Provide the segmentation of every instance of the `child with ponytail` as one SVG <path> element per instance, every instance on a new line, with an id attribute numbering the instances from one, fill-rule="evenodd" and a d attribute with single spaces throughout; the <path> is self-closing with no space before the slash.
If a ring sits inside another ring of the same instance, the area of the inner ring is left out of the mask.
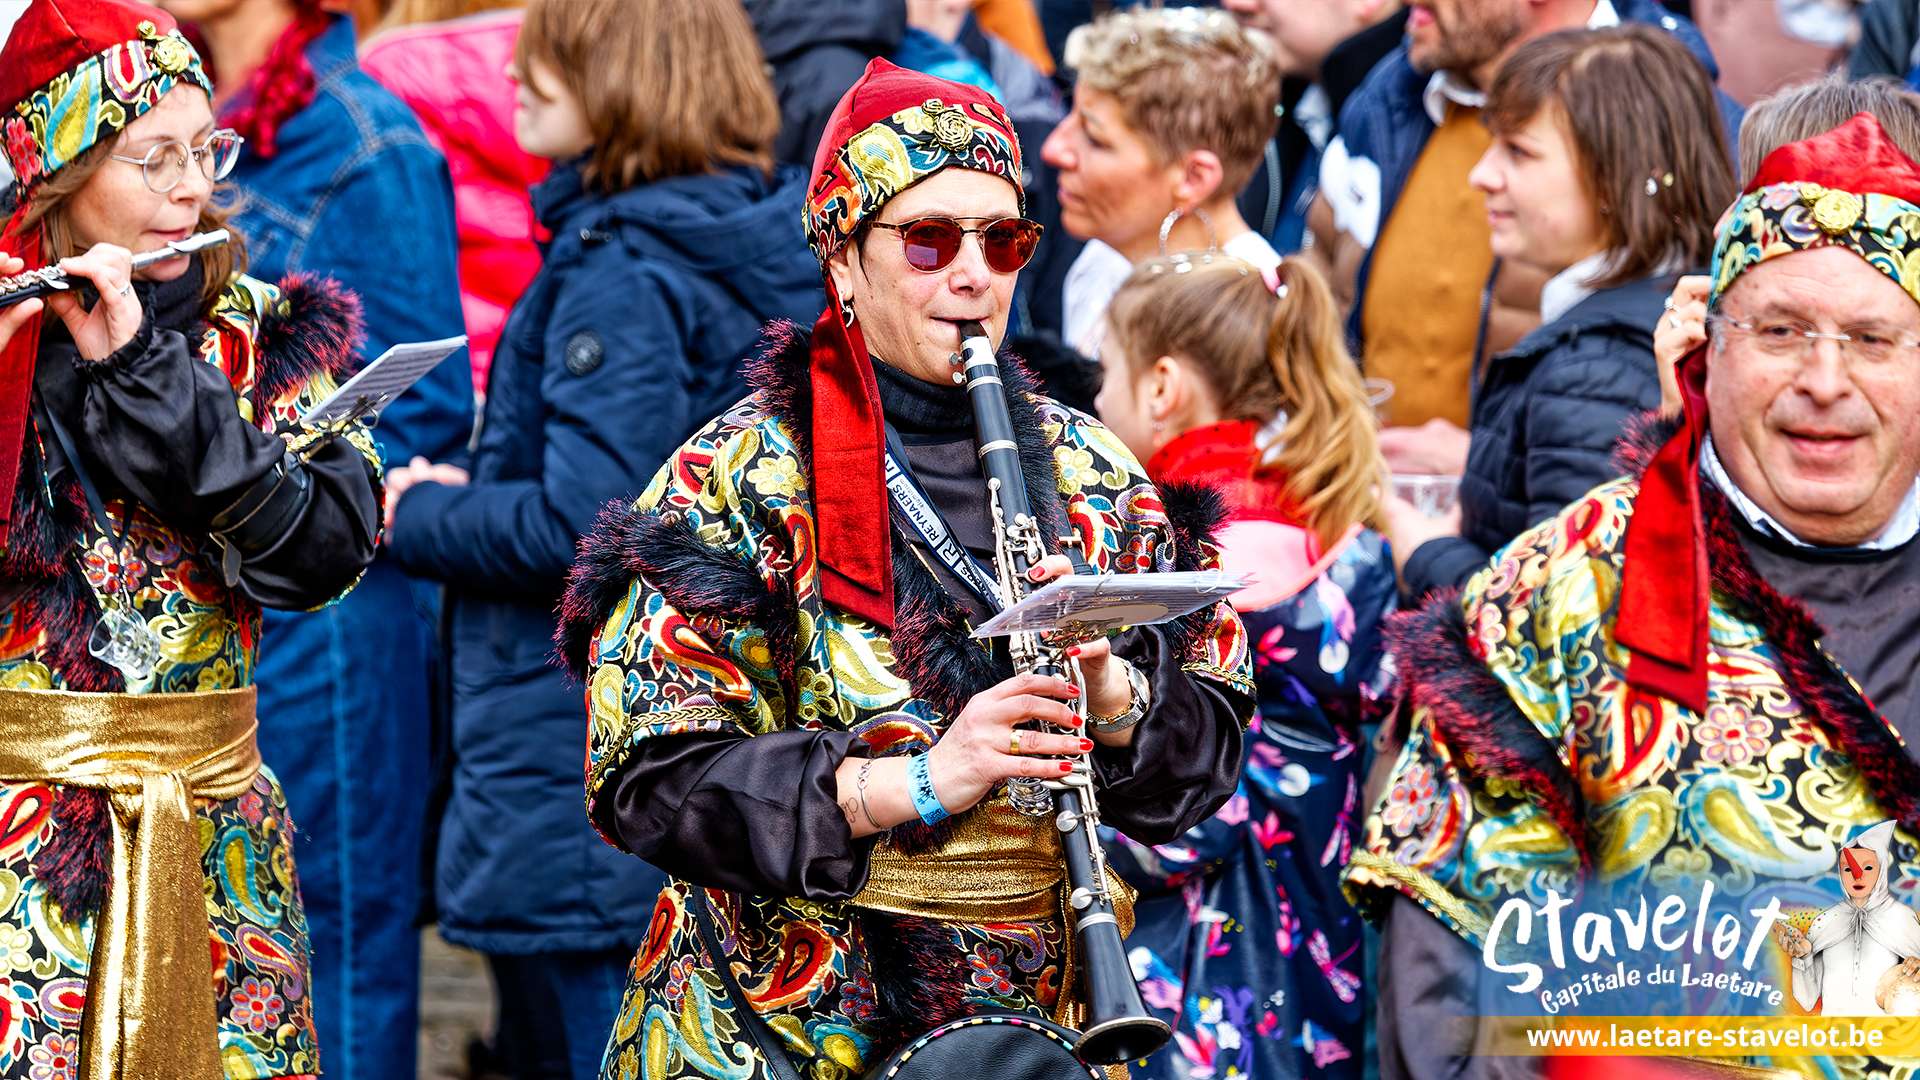
<path id="1" fill-rule="evenodd" d="M 1336 886 L 1360 811 L 1362 724 L 1391 681 L 1379 631 L 1397 596 L 1393 565 L 1376 525 L 1384 476 L 1374 417 L 1329 287 L 1313 268 L 1291 258 L 1268 272 L 1220 255 L 1178 255 L 1142 263 L 1113 297 L 1101 353 L 1104 380 L 1097 404 L 1103 421 L 1139 458 L 1170 500 L 1186 485 L 1210 487 L 1223 497 L 1228 518 L 1218 537 L 1225 570 L 1253 575 L 1253 584 L 1232 599 L 1253 640 L 1259 707 L 1246 739 L 1247 757 L 1239 790 L 1217 816 L 1172 844 L 1148 848 L 1114 836 L 1114 862 L 1141 891 L 1130 947 L 1147 953 L 1146 998 L 1176 1026 L 1176 1040 L 1134 1075 L 1175 1078 L 1209 1067 L 1215 1075 L 1360 1075 L 1363 1005 L 1360 982 L 1362 925 Z"/>

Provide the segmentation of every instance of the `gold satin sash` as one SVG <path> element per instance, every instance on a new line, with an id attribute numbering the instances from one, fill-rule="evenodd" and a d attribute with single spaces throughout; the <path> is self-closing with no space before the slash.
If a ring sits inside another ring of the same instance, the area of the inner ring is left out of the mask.
<path id="1" fill-rule="evenodd" d="M 1067 890 L 1061 840 L 1052 816 L 1029 817 L 1014 811 L 998 790 L 958 821 L 948 840 L 932 851 L 906 856 L 884 842 L 875 846 L 870 856 L 868 882 L 849 904 L 889 913 L 951 922 L 984 923 L 1054 920 L 1063 927 L 1064 951 L 1060 1001 L 1054 1019 L 1073 1027 L 1079 1007 L 1076 977 L 1077 939 L 1066 903 Z M 1131 932 L 1133 891 L 1109 869 L 1107 876 L 1122 937 Z"/>
<path id="2" fill-rule="evenodd" d="M 234 799 L 249 789 L 261 765 L 256 743 L 255 690 L 248 689 L 178 694 L 93 694 L 58 691 L 0 690 L 0 779 L 56 783 L 106 792 L 110 795 L 112 877 L 105 908 L 96 919 L 79 1076 L 83 1080 L 216 1080 L 223 1075 L 210 958 L 204 876 L 192 799 Z"/>

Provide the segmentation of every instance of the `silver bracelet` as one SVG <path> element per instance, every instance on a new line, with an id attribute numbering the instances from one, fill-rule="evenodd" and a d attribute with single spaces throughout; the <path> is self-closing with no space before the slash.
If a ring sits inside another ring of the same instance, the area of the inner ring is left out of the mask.
<path id="1" fill-rule="evenodd" d="M 1123 658 L 1113 657 L 1114 661 L 1124 665 L 1130 691 L 1129 706 L 1118 714 L 1109 717 L 1089 716 L 1089 725 L 1094 732 L 1110 734 L 1124 731 L 1138 724 L 1144 717 L 1150 698 L 1150 684 L 1139 668 Z"/>

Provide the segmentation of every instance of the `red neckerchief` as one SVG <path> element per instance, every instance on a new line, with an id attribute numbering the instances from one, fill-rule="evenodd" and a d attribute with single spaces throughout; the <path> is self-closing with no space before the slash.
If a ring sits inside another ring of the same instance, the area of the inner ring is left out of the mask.
<path id="1" fill-rule="evenodd" d="M 1233 520 L 1266 520 L 1304 528 L 1299 512 L 1277 471 L 1258 469 L 1260 455 L 1256 441 L 1261 425 L 1255 420 L 1220 421 L 1184 431 L 1155 452 L 1146 463 L 1147 474 L 1155 483 L 1174 482 L 1197 484 L 1215 489 L 1228 500 Z"/>

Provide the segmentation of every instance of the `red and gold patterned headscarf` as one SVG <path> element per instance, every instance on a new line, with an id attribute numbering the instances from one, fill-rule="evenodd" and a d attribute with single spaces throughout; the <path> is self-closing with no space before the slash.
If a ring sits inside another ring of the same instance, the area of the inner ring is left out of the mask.
<path id="1" fill-rule="evenodd" d="M 1001 177 L 1013 186 L 1024 210 L 1020 147 L 1004 107 L 980 89 L 917 73 L 876 58 L 836 106 L 817 152 L 805 212 L 808 241 L 823 264 L 894 196 L 944 168 L 969 168 Z M 823 600 L 880 626 L 893 626 L 894 602 L 883 464 L 884 428 L 871 359 L 856 319 L 843 319 L 841 300 L 829 274 L 826 281 L 827 307 L 817 321 L 811 341 L 812 426 L 812 483 Z"/>

